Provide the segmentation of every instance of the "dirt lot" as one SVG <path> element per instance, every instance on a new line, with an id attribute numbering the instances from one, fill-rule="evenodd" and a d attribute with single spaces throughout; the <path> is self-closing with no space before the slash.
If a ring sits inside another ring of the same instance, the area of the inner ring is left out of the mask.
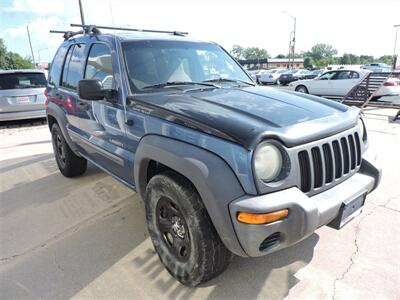
<path id="1" fill-rule="evenodd" d="M 394 110 L 366 109 L 365 116 L 371 146 L 375 147 L 381 159 L 384 173 L 380 187 L 367 198 L 367 203 L 363 214 L 339 231 L 326 227 L 321 228 L 314 234 L 295 246 L 269 256 L 252 259 L 235 258 L 227 271 L 216 279 L 196 289 L 186 288 L 176 282 L 164 269 L 153 250 L 146 228 L 143 204 L 136 194 L 101 171 L 91 166 L 83 177 L 72 179 L 64 178 L 58 171 L 53 158 L 49 132 L 46 125 L 38 123 L 0 128 L 0 171 L 1 175 L 0 224 L 0 292 L 2 299 L 66 299 L 72 297 L 78 299 L 98 298 L 111 299 L 277 299 L 286 298 L 292 299 L 400 299 L 400 187 L 399 183 L 400 157 L 400 122 L 391 122 Z"/>

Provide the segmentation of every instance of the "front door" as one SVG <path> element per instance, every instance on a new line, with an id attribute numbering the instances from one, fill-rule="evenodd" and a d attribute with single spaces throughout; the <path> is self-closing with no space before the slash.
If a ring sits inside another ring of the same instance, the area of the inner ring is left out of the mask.
<path id="1" fill-rule="evenodd" d="M 312 80 L 312 81 L 309 85 L 309 92 L 312 94 L 325 96 L 326 95 L 334 95 L 333 86 L 333 79 L 336 75 L 337 71 L 330 71 L 325 73 L 319 77 Z"/>
<path id="2" fill-rule="evenodd" d="M 95 101 L 90 101 L 79 98 L 78 105 L 80 112 L 80 126 L 81 134 L 84 139 L 83 147 L 87 156 L 95 163 L 131 184 L 133 174 L 132 167 L 129 163 L 130 159 L 129 155 L 124 146 L 125 132 L 125 117 L 124 100 L 121 96 L 114 99 Z M 100 43 L 95 43 L 90 46 L 84 72 L 84 79 L 97 79 L 102 83 L 103 89 L 115 89 L 113 65 L 112 57 L 110 48 L 106 44 Z"/>

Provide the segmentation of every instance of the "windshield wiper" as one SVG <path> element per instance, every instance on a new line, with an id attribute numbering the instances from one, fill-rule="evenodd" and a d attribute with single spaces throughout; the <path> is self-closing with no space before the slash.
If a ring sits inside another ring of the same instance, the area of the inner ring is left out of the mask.
<path id="1" fill-rule="evenodd" d="M 199 85 L 208 86 L 216 88 L 222 88 L 216 84 L 203 82 L 181 81 L 170 81 L 172 82 L 157 83 L 159 84 L 150 85 L 143 87 L 143 89 L 152 88 L 162 88 L 170 86 L 187 85 Z"/>
<path id="2" fill-rule="evenodd" d="M 238 79 L 219 78 L 214 78 L 216 79 L 212 79 L 203 81 L 204 82 L 226 82 L 243 83 L 249 85 L 255 86 L 255 84 L 251 82 L 246 81 Z"/>

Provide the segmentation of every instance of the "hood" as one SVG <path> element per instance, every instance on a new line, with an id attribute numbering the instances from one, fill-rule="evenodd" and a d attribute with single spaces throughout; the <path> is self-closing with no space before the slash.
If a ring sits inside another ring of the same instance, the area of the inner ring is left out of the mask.
<path id="1" fill-rule="evenodd" d="M 262 87 L 248 87 L 244 88 L 230 88 L 182 91 L 142 94 L 128 97 L 128 107 L 132 109 L 137 110 L 163 118 L 173 122 L 198 129 L 233 141 L 242 145 L 248 149 L 252 149 L 262 140 L 268 138 L 276 138 L 282 141 L 286 146 L 291 147 L 309 141 L 328 136 L 355 125 L 357 121 L 358 109 L 353 109 L 333 101 L 309 95 Z"/>

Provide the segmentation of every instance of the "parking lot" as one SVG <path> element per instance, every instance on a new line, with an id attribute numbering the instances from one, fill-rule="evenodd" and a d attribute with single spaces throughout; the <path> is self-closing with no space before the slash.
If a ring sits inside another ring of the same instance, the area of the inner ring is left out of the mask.
<path id="1" fill-rule="evenodd" d="M 1 232 L 0 269 L 2 298 L 9 299 L 39 298 L 44 299 L 92 298 L 119 299 L 277 299 L 285 298 L 292 299 L 400 299 L 400 293 L 400 198 L 399 174 L 400 166 L 400 121 L 391 122 L 396 110 L 367 108 L 364 113 L 371 146 L 375 148 L 381 158 L 383 177 L 381 186 L 369 196 L 363 214 L 339 231 L 323 226 L 307 239 L 283 251 L 264 257 L 249 259 L 235 257 L 228 270 L 217 278 L 197 288 L 190 289 L 179 284 L 165 270 L 154 251 L 146 229 L 143 204 L 138 195 L 95 167 L 90 165 L 85 176 L 72 179 L 65 178 L 59 172 L 52 153 L 51 138 L 47 125 L 40 122 L 20 122 L 16 124 L 3 124 L 0 130 L 1 214 L 0 228 Z"/>

